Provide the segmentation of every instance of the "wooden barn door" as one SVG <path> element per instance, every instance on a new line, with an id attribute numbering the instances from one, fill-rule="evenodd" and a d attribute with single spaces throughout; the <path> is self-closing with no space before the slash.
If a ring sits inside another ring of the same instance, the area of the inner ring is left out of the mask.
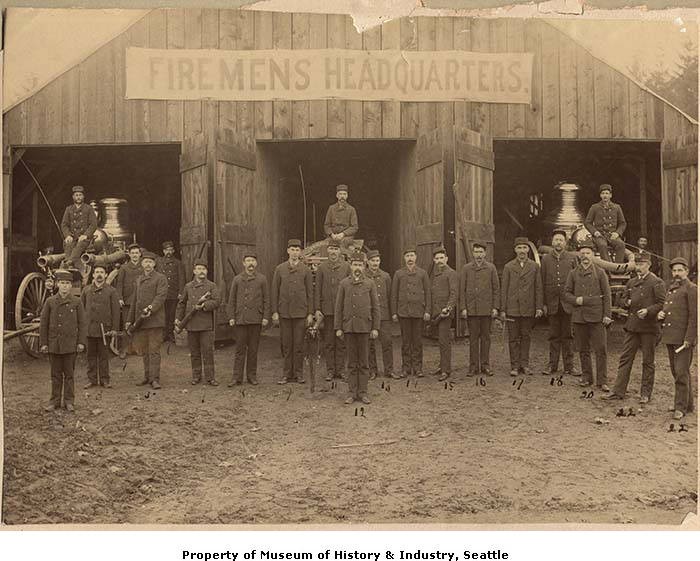
<path id="1" fill-rule="evenodd" d="M 662 150 L 663 185 L 662 190 L 664 256 L 670 259 L 679 256 L 686 258 L 691 267 L 691 275 L 697 271 L 697 253 L 698 219 L 697 215 L 698 153 L 698 135 L 688 135 L 663 142 Z M 666 260 L 663 267 L 664 278 L 669 279 L 671 274 Z"/>
<path id="2" fill-rule="evenodd" d="M 186 273 L 186 278 L 190 279 L 194 260 L 199 257 L 209 259 L 208 225 L 209 209 L 209 191 L 206 136 L 202 133 L 198 134 L 183 141 L 180 159 L 181 187 L 182 196 L 181 205 L 181 219 L 180 238 L 181 254 Z"/>

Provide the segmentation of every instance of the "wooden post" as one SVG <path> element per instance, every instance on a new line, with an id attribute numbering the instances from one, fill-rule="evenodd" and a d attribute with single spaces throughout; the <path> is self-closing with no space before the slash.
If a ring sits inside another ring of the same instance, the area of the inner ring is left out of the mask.
<path id="1" fill-rule="evenodd" d="M 646 177 L 646 163 L 644 159 L 640 157 L 639 162 L 639 187 L 640 191 L 639 196 L 640 220 L 640 235 L 644 237 L 648 237 L 647 212 L 647 200 Z"/>

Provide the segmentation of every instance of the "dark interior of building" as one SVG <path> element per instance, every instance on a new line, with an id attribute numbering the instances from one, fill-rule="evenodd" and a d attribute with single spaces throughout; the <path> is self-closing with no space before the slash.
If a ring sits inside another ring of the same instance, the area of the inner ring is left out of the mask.
<path id="1" fill-rule="evenodd" d="M 537 244 L 549 244 L 551 233 L 545 223 L 548 215 L 558 207 L 560 200 L 553 188 L 563 180 L 580 186 L 577 205 L 584 218 L 591 205 L 599 200 L 599 184 L 606 183 L 613 185 L 613 200 L 622 206 L 628 226 L 624 236 L 626 242 L 634 244 L 644 230 L 642 213 L 646 212 L 646 234 L 652 251 L 660 251 L 662 240 L 660 146 L 657 142 L 601 141 L 572 141 L 494 140 L 495 161 L 494 184 L 494 218 L 496 238 L 495 263 L 500 270 L 507 261 L 513 257 L 512 242 L 514 237 L 525 234 Z"/>

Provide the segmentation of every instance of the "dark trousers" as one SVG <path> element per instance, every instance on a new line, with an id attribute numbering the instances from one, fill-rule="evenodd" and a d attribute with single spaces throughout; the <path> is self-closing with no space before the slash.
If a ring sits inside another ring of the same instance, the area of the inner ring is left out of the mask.
<path id="1" fill-rule="evenodd" d="M 440 357 L 440 371 L 447 374 L 451 373 L 452 355 L 451 332 L 451 318 L 447 317 L 439 321 L 437 326 L 438 342 Z"/>
<path id="2" fill-rule="evenodd" d="M 604 235 L 600 236 L 594 236 L 593 240 L 599 252 L 601 259 L 607 261 L 611 261 L 609 250 L 609 246 L 612 247 L 615 252 L 615 262 L 622 263 L 625 261 L 625 248 L 623 240 L 619 238 L 615 240 L 609 239 L 609 235 Z"/>
<path id="3" fill-rule="evenodd" d="M 167 299 L 164 304 L 165 320 L 165 325 L 163 329 L 163 337 L 164 341 L 174 341 L 174 323 L 176 310 L 178 301 L 175 299 Z"/>
<path id="4" fill-rule="evenodd" d="M 529 364 L 529 356 L 531 336 L 531 332 L 534 325 L 534 317 L 511 317 L 512 321 L 508 321 L 508 340 L 511 369 L 516 370 L 520 368 L 527 368 Z"/>
<path id="5" fill-rule="evenodd" d="M 82 270 L 82 263 L 80 259 L 81 255 L 86 251 L 91 241 L 89 238 L 86 240 L 79 242 L 75 236 L 73 242 L 68 243 L 64 242 L 64 247 L 65 259 L 73 263 L 74 267 L 77 269 Z"/>
<path id="6" fill-rule="evenodd" d="M 235 325 L 235 330 L 236 347 L 233 371 L 233 381 L 243 382 L 244 374 L 245 370 L 247 373 L 247 381 L 252 382 L 257 381 L 257 362 L 259 343 L 261 331 L 261 324 L 249 324 L 247 325 Z"/>
<path id="7" fill-rule="evenodd" d="M 160 348 L 163 341 L 163 331 L 162 327 L 157 327 L 137 330 L 134 334 L 133 343 L 137 353 L 143 358 L 144 374 L 144 379 L 150 382 L 159 381 L 160 377 L 160 367 L 161 359 Z"/>
<path id="8" fill-rule="evenodd" d="M 89 382 L 96 385 L 97 384 L 105 385 L 109 383 L 110 379 L 109 362 L 109 348 L 105 346 L 101 337 L 87 337 L 87 374 Z"/>
<path id="9" fill-rule="evenodd" d="M 468 316 L 467 322 L 469 333 L 469 347 L 470 351 L 469 362 L 469 369 L 471 373 L 479 374 L 485 368 L 489 367 L 490 344 L 492 320 L 491 316 Z"/>
<path id="10" fill-rule="evenodd" d="M 336 378 L 342 378 L 345 370 L 346 348 L 346 344 L 344 339 L 335 336 L 334 323 L 334 316 L 324 316 L 322 333 L 324 345 L 324 356 L 326 364 L 326 369 L 328 376 Z"/>
<path id="11" fill-rule="evenodd" d="M 675 350 L 680 345 L 666 345 L 668 354 L 671 371 L 674 378 L 675 393 L 674 398 L 674 409 L 688 414 L 694 410 L 692 383 L 691 384 L 690 369 L 692 361 L 694 348 L 692 347 L 676 354 Z"/>
<path id="12" fill-rule="evenodd" d="M 573 354 L 572 347 L 573 341 L 571 321 L 571 315 L 566 313 L 559 304 L 559 309 L 554 313 L 548 314 L 549 330 L 549 368 L 550 372 L 556 372 L 558 369 L 559 359 L 561 354 L 563 367 L 565 372 L 569 373 L 573 371 Z"/>
<path id="13" fill-rule="evenodd" d="M 596 373 L 597 385 L 600 386 L 607 383 L 607 333 L 605 328 L 601 322 L 593 323 L 573 323 L 574 339 L 574 345 L 579 354 L 582 374 L 582 380 L 589 383 L 593 383 L 593 374 L 591 356 L 591 350 L 596 354 Z"/>
<path id="14" fill-rule="evenodd" d="M 379 335 L 378 339 L 370 339 L 369 356 L 369 360 L 370 372 L 375 374 L 378 373 L 377 355 L 377 346 L 381 345 L 381 349 L 383 362 L 384 376 L 390 376 L 393 372 L 393 356 L 392 333 L 392 325 L 390 320 L 382 320 L 380 326 Z"/>
<path id="15" fill-rule="evenodd" d="M 418 374 L 422 373 L 423 353 L 422 332 L 424 323 L 422 318 L 411 318 L 399 317 L 402 341 L 401 349 L 402 351 L 402 371 L 404 375 Z"/>
<path id="16" fill-rule="evenodd" d="M 284 360 L 283 373 L 283 377 L 288 380 L 303 379 L 304 340 L 305 324 L 305 318 L 280 318 L 280 325 L 282 352 Z"/>
<path id="17" fill-rule="evenodd" d="M 205 381 L 209 382 L 215 379 L 214 362 L 214 330 L 205 330 L 201 331 L 188 331 L 187 334 L 190 353 L 193 380 L 200 381 L 203 373 Z"/>
<path id="18" fill-rule="evenodd" d="M 70 353 L 68 354 L 49 354 L 51 373 L 51 394 L 50 403 L 57 407 L 61 406 L 61 396 L 63 392 L 64 403 L 67 405 L 74 403 L 74 370 L 76 357 L 76 353 Z"/>
<path id="19" fill-rule="evenodd" d="M 367 394 L 367 389 L 369 374 L 369 365 L 368 361 L 369 351 L 369 333 L 344 333 L 344 338 L 346 338 L 348 359 L 348 378 L 349 394 L 357 399 Z"/>
<path id="20" fill-rule="evenodd" d="M 639 333 L 626 331 L 623 346 L 623 350 L 620 357 L 617 375 L 613 391 L 614 394 L 624 398 L 629 381 L 632 368 L 637 352 L 641 347 L 642 355 L 642 370 L 641 393 L 642 397 L 651 397 L 654 385 L 655 371 L 654 357 L 657 337 L 657 333 Z"/>

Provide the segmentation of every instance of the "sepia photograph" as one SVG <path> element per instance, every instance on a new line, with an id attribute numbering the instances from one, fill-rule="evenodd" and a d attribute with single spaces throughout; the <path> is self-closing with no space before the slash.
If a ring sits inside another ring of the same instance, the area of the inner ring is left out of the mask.
<path id="1" fill-rule="evenodd" d="M 299 12 L 276 0 L 239 9 L 218 7 L 134 9 L 3 8 L 3 163 L 2 524 L 10 528 L 70 525 L 256 525 L 521 524 L 679 527 L 697 518 L 698 27 L 695 19 L 679 17 L 598 19 L 543 12 L 526 17 L 505 9 L 477 15 L 455 9 L 388 10 L 403 2 L 379 2 L 363 18 L 351 13 L 352 2 L 306 2 Z"/>

